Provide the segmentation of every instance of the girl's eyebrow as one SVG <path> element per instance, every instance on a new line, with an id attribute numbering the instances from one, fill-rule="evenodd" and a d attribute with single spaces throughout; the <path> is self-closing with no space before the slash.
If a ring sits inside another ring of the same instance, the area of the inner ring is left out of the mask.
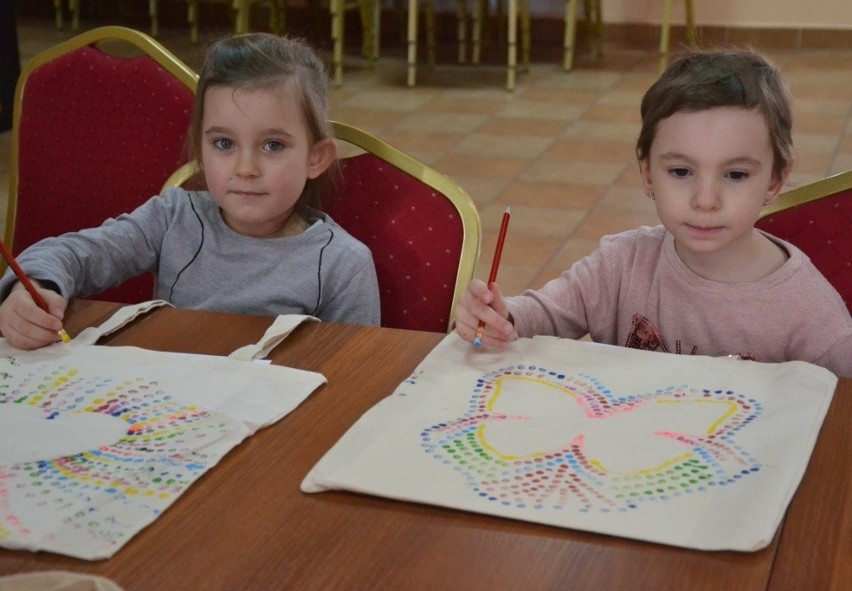
<path id="1" fill-rule="evenodd" d="M 762 161 L 746 156 L 737 156 L 723 162 L 725 166 L 741 165 L 760 166 Z M 685 154 L 674 152 L 667 152 L 660 155 L 660 160 L 669 160 L 684 161 L 692 163 L 694 160 Z"/>
<path id="2" fill-rule="evenodd" d="M 271 135 L 292 137 L 294 135 L 281 128 L 268 128 L 266 129 L 260 130 L 260 134 L 266 136 Z M 233 133 L 230 129 L 219 126 L 213 126 L 204 130 L 204 134 L 228 134 Z"/>

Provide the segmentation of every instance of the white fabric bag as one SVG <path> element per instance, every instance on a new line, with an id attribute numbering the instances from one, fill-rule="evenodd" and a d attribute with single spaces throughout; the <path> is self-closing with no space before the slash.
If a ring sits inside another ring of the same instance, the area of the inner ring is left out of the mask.
<path id="1" fill-rule="evenodd" d="M 576 529 L 699 549 L 754 551 L 769 544 L 802 477 L 838 380 L 828 370 L 803 362 L 764 364 L 727 358 L 693 357 L 643 351 L 547 337 L 518 340 L 505 351 L 477 349 L 450 333 L 393 394 L 368 411 L 317 464 L 301 483 L 303 492 L 341 489 Z"/>

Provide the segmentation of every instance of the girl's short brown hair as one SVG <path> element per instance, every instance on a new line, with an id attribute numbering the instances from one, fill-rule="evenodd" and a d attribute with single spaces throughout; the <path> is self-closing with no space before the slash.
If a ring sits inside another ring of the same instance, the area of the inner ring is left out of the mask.
<path id="1" fill-rule="evenodd" d="M 659 122 L 679 112 L 694 112 L 719 107 L 739 107 L 756 110 L 763 115 L 767 125 L 773 150 L 773 176 L 779 179 L 795 158 L 792 140 L 791 96 L 778 67 L 765 57 L 751 49 L 716 49 L 689 52 L 678 57 L 644 95 L 641 105 L 642 126 L 636 146 L 637 157 L 640 161 L 648 158 Z"/>

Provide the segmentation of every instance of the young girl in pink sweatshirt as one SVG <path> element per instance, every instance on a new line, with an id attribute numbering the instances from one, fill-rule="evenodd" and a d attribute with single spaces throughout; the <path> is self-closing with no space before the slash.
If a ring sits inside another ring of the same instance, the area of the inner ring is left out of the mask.
<path id="1" fill-rule="evenodd" d="M 646 93 L 641 104 L 642 127 L 636 148 L 646 196 L 654 200 L 662 226 L 645 227 L 603 238 L 598 249 L 540 289 L 504 299 L 497 285 L 474 280 L 460 301 L 456 316 L 456 332 L 467 341 L 473 339 L 480 321 L 485 324 L 483 344 L 501 348 L 520 336 L 549 335 L 576 339 L 588 334 L 596 342 L 664 352 L 718 356 L 734 355 L 763 362 L 802 360 L 821 365 L 841 376 L 852 376 L 852 317 L 839 295 L 799 248 L 753 227 L 763 207 L 775 201 L 785 184 L 794 160 L 790 96 L 777 67 L 753 50 L 695 51 L 676 60 Z"/>

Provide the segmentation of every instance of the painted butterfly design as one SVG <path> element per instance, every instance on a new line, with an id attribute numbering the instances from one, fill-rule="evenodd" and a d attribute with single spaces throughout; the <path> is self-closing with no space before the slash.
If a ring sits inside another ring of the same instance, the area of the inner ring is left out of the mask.
<path id="1" fill-rule="evenodd" d="M 421 435 L 425 451 L 463 474 L 474 492 L 488 501 L 521 508 L 573 508 L 577 510 L 625 511 L 639 507 L 641 503 L 663 500 L 731 484 L 761 468 L 736 441 L 736 433 L 760 415 L 763 407 L 756 401 L 733 391 L 670 387 L 652 392 L 617 395 L 591 376 L 570 376 L 533 365 L 521 364 L 492 372 L 478 379 L 468 412 L 459 419 L 428 427 Z"/>

